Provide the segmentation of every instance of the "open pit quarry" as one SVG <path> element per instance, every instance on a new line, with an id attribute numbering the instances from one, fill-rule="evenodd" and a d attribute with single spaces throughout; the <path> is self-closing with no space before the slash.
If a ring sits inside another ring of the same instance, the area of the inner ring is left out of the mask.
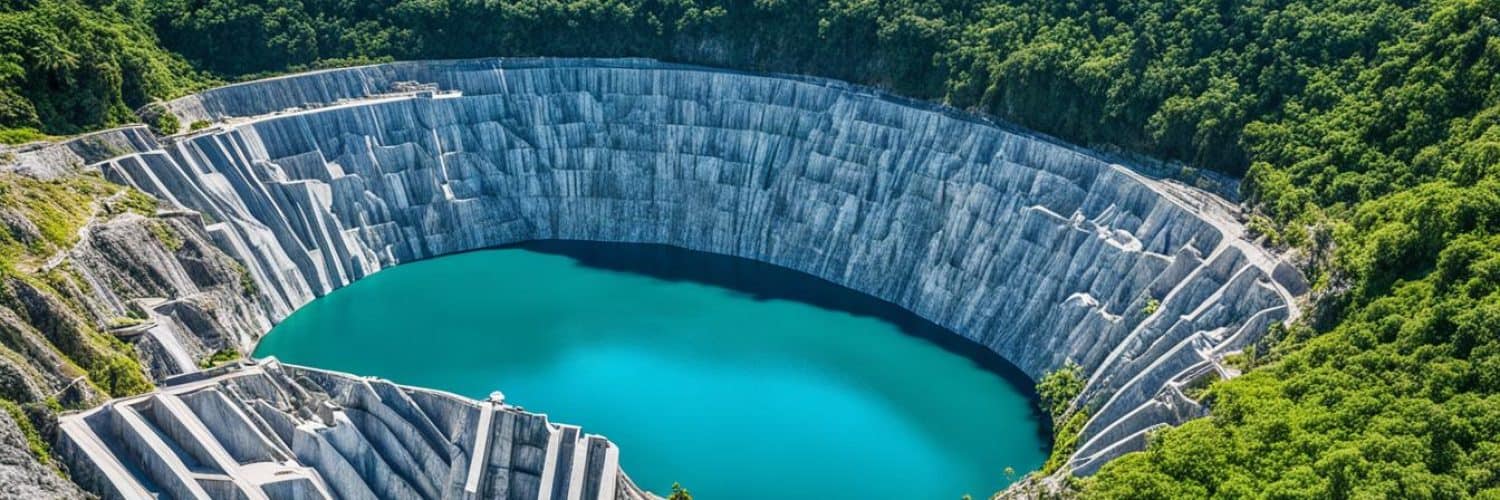
<path id="1" fill-rule="evenodd" d="M 1272 325 L 1298 316 L 1297 297 L 1308 288 L 1296 271 L 1247 239 L 1235 205 L 1207 191 L 1137 171 L 1103 155 L 957 111 L 837 81 L 780 75 L 761 75 L 640 60 L 489 59 L 394 63 L 300 74 L 222 87 L 166 103 L 165 109 L 194 131 L 159 138 L 143 127 L 110 130 L 18 153 L 11 170 L 45 179 L 94 171 L 164 202 L 156 217 L 184 236 L 175 252 L 151 241 L 138 216 L 99 222 L 68 255 L 96 317 L 116 317 L 135 307 L 149 316 L 134 338 L 161 390 L 61 417 L 57 449 L 76 483 L 104 497 L 255 498 L 645 498 L 618 468 L 620 450 L 604 439 L 516 407 L 269 361 L 200 373 L 196 360 L 226 345 L 247 351 L 272 325 L 310 301 L 395 264 L 530 240 L 553 239 L 654 243 L 742 257 L 801 271 L 899 305 L 998 354 L 1035 379 L 1070 362 L 1081 366 L 1088 382 L 1070 410 L 1089 415 L 1062 474 L 1088 475 L 1115 456 L 1143 448 L 1149 431 L 1206 414 L 1182 388 L 1239 374 L 1222 359 L 1256 344 Z"/>

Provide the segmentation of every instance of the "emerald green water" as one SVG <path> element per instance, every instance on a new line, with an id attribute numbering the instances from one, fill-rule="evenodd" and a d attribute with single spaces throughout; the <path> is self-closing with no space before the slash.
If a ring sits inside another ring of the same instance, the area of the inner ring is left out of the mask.
<path id="1" fill-rule="evenodd" d="M 966 492 L 981 498 L 1008 485 L 1007 466 L 1020 475 L 1041 465 L 1047 450 L 1033 398 L 1014 369 L 957 337 L 896 307 L 800 273 L 750 261 L 659 246 L 550 241 L 444 257 L 387 269 L 307 305 L 269 332 L 254 353 L 288 362 L 392 379 L 398 383 L 438 388 L 477 398 L 501 389 L 509 401 L 608 437 L 620 446 L 622 466 L 640 486 L 661 493 L 677 480 L 704 500 L 784 498 L 957 499 Z"/>

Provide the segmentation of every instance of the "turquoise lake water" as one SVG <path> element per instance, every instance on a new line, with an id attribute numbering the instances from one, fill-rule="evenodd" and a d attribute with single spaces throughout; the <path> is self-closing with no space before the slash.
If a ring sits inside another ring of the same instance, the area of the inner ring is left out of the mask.
<path id="1" fill-rule="evenodd" d="M 1007 466 L 1020 475 L 1041 465 L 1047 451 L 1042 422 L 1025 381 L 1003 361 L 896 307 L 801 273 L 750 261 L 659 246 L 548 241 L 450 256 L 390 268 L 304 306 L 274 329 L 258 346 L 255 357 L 275 356 L 287 362 L 386 378 L 399 383 L 437 388 L 477 398 L 502 390 L 510 402 L 608 437 L 621 447 L 621 465 L 638 485 L 662 494 L 679 481 L 701 500 L 785 498 L 842 499 L 957 499 L 967 492 L 981 499 L 1009 484 Z"/>

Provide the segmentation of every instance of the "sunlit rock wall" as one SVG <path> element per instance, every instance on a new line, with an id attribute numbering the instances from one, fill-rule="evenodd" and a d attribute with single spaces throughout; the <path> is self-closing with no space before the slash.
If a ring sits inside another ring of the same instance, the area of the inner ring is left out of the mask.
<path id="1" fill-rule="evenodd" d="M 603 437 L 583 433 L 578 427 L 550 423 L 545 415 L 530 413 L 497 400 L 475 401 L 443 392 L 399 386 L 383 380 L 280 364 L 269 360 L 250 366 L 232 366 L 182 377 L 154 393 L 118 400 L 94 410 L 61 416 L 57 451 L 75 481 L 102 498 L 256 499 L 275 498 L 326 499 L 534 499 L 639 500 L 651 497 L 636 488 L 619 469 L 619 449 Z"/>
<path id="2" fill-rule="evenodd" d="M 1243 239 L 1228 203 L 1184 186 L 1147 179 L 1087 151 L 940 108 L 837 82 L 799 77 L 762 76 L 633 60 L 481 60 L 403 63 L 306 74 L 216 89 L 169 104 L 183 123 L 216 122 L 211 128 L 97 164 L 110 177 L 202 214 L 217 244 L 246 263 L 271 321 L 308 301 L 392 264 L 526 240 L 551 238 L 661 243 L 760 260 L 809 273 L 898 304 L 1001 354 L 1035 379 L 1070 360 L 1083 366 L 1091 379 L 1075 406 L 1093 414 L 1072 461 L 1075 472 L 1090 473 L 1109 458 L 1140 446 L 1148 429 L 1202 415 L 1203 409 L 1178 388 L 1202 377 L 1235 375 L 1218 360 L 1256 341 L 1272 323 L 1294 315 L 1290 297 L 1302 287 L 1294 274 Z"/>

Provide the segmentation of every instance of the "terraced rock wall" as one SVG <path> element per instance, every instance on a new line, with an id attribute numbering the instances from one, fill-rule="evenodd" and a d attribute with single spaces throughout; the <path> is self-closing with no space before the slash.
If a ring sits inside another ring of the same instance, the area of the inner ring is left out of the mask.
<path id="1" fill-rule="evenodd" d="M 997 352 L 1035 378 L 1073 360 L 1090 378 L 1075 406 L 1092 414 L 1070 463 L 1076 473 L 1090 473 L 1109 458 L 1142 445 L 1147 430 L 1204 413 L 1179 387 L 1203 377 L 1235 375 L 1220 359 L 1259 340 L 1270 324 L 1296 314 L 1291 298 L 1303 288 L 1297 274 L 1245 240 L 1229 203 L 1191 188 L 1147 178 L 1087 151 L 948 110 L 833 81 L 747 74 L 634 60 L 491 60 L 400 63 L 312 73 L 220 88 L 168 104 L 184 123 L 211 122 L 209 129 L 165 140 L 126 141 L 126 152 L 92 164 L 114 179 L 201 214 L 216 244 L 245 263 L 269 322 L 277 320 L 308 301 L 393 264 L 527 240 L 552 238 L 660 243 L 760 260 L 809 273 L 898 304 Z"/>
<path id="2" fill-rule="evenodd" d="M 637 489 L 619 469 L 619 451 L 609 440 L 493 400 L 478 402 L 447 393 L 400 386 L 389 382 L 282 364 L 270 359 L 255 365 L 227 367 L 190 376 L 151 394 L 118 400 L 97 409 L 61 417 L 58 451 L 75 481 L 102 498 L 263 499 L 293 498 L 342 499 L 418 498 L 433 499 L 497 499 L 580 498 L 590 500 L 635 500 L 652 498 Z"/>

